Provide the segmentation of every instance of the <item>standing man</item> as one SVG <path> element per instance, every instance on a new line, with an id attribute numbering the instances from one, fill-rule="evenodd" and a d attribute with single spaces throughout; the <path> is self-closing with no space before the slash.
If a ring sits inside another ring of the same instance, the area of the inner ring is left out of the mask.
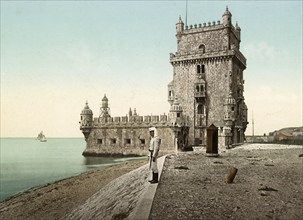
<path id="1" fill-rule="evenodd" d="M 152 128 L 149 128 L 150 135 L 151 137 L 149 150 L 150 154 L 150 168 L 152 171 L 152 180 L 148 182 L 152 183 L 150 184 L 158 183 L 158 174 L 157 159 L 160 146 L 160 141 L 158 137 L 156 128 L 154 127 L 150 127 Z"/>

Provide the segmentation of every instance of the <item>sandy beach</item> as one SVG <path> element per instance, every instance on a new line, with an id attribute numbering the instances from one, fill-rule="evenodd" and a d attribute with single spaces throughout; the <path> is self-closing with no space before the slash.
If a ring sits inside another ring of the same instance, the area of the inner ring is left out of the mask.
<path id="1" fill-rule="evenodd" d="M 303 219 L 303 146 L 258 144 L 247 144 L 229 150 L 221 151 L 219 157 L 206 157 L 205 151 L 197 152 L 188 152 L 166 155 L 159 183 L 153 194 L 149 195 L 152 205 L 145 219 L 229 219 L 277 219 L 298 220 Z M 151 186 L 148 182 L 150 172 L 146 160 L 125 163 L 101 170 L 94 170 L 69 179 L 64 180 L 45 186 L 32 189 L 0 204 L 0 213 L 1 219 L 101 219 L 135 219 L 142 201 L 146 189 Z M 226 184 L 226 177 L 232 167 L 236 167 L 238 171 L 232 184 Z"/>

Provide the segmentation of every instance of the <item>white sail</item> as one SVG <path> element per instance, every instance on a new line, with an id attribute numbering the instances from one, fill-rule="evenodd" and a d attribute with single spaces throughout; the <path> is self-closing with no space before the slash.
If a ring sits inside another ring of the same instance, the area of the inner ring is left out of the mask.
<path id="1" fill-rule="evenodd" d="M 41 141 L 42 142 L 46 142 L 47 141 L 45 135 L 44 136 L 43 131 L 41 131 L 38 135 L 36 139 Z"/>

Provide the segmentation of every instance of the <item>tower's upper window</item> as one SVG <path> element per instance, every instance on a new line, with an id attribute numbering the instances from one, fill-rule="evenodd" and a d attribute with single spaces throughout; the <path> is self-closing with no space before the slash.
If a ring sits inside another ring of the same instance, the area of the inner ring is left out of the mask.
<path id="1" fill-rule="evenodd" d="M 199 46 L 199 50 L 203 53 L 205 53 L 205 46 L 206 45 L 202 44 Z"/>
<path id="2" fill-rule="evenodd" d="M 199 104 L 198 107 L 198 114 L 204 114 L 204 108 L 203 104 Z"/>
<path id="3" fill-rule="evenodd" d="M 198 74 L 203 73 L 205 73 L 205 65 L 203 64 L 201 65 L 197 65 L 197 72 Z"/>

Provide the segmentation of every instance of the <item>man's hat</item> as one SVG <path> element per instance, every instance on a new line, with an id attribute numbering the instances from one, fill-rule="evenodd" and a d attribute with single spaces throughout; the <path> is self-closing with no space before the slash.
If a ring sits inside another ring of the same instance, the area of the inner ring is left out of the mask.
<path id="1" fill-rule="evenodd" d="M 150 127 L 149 129 L 150 133 L 151 131 L 155 131 L 157 129 L 154 127 Z"/>

